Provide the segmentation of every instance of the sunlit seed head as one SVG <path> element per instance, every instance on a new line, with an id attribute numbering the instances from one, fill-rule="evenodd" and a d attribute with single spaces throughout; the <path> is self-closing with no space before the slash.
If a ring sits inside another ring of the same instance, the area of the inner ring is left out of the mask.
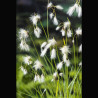
<path id="1" fill-rule="evenodd" d="M 57 26 L 56 29 L 56 31 L 60 29 L 60 26 Z"/>
<path id="2" fill-rule="evenodd" d="M 53 5 L 51 1 L 49 4 L 48 2 L 47 8 L 51 8 Z"/>
<path id="3" fill-rule="evenodd" d="M 55 46 L 57 43 L 55 39 L 53 38 L 54 39 L 49 39 L 48 42 L 51 46 Z"/>
<path id="4" fill-rule="evenodd" d="M 38 26 L 34 29 L 34 33 L 37 38 L 40 38 L 42 32 L 40 28 Z"/>
<path id="5" fill-rule="evenodd" d="M 55 59 L 56 57 L 56 50 L 53 48 L 51 51 L 51 59 Z"/>
<path id="6" fill-rule="evenodd" d="M 45 49 L 41 51 L 41 55 L 39 56 L 44 57 L 45 56 L 47 52 L 47 48 L 45 48 Z"/>
<path id="7" fill-rule="evenodd" d="M 49 15 L 50 19 L 52 19 L 54 15 L 55 14 L 51 13 Z"/>
<path id="8" fill-rule="evenodd" d="M 63 7 L 60 5 L 56 5 L 55 7 L 59 10 L 63 10 Z"/>
<path id="9" fill-rule="evenodd" d="M 67 22 L 64 22 L 64 29 L 69 28 L 71 24 L 68 20 Z"/>
<path id="10" fill-rule="evenodd" d="M 32 64 L 31 58 L 32 59 L 30 56 L 25 56 L 27 57 L 23 57 L 23 62 L 28 65 Z"/>
<path id="11" fill-rule="evenodd" d="M 82 35 L 82 30 L 79 26 L 77 30 L 76 29 L 76 34 L 77 36 Z"/>
<path id="12" fill-rule="evenodd" d="M 60 48 L 60 49 L 62 53 L 62 54 L 66 54 L 70 53 L 69 46 L 64 46 Z"/>
<path id="13" fill-rule="evenodd" d="M 23 40 L 21 40 L 21 42 L 19 46 L 21 50 L 28 51 L 30 50 L 29 45 Z"/>
<path id="14" fill-rule="evenodd" d="M 71 66 L 70 65 L 70 61 L 68 60 L 70 59 L 66 60 L 66 62 L 65 62 L 67 67 Z"/>
<path id="15" fill-rule="evenodd" d="M 33 69 L 34 67 L 35 69 L 36 70 L 43 68 L 41 67 L 43 66 L 39 60 L 36 60 L 34 63 Z"/>
<path id="16" fill-rule="evenodd" d="M 57 69 L 61 70 L 62 66 L 63 66 L 63 62 L 61 62 L 57 64 Z"/>
<path id="17" fill-rule="evenodd" d="M 65 30 L 63 28 L 60 32 L 62 33 L 62 36 L 65 36 Z"/>
<path id="18" fill-rule="evenodd" d="M 82 52 L 82 43 L 79 47 L 79 52 Z"/>
<path id="19" fill-rule="evenodd" d="M 25 69 L 21 66 L 21 70 L 25 76 L 27 74 L 27 70 Z"/>
<path id="20" fill-rule="evenodd" d="M 72 37 L 72 33 L 70 29 L 68 29 L 67 34 L 68 39 L 69 38 Z"/>
<path id="21" fill-rule="evenodd" d="M 19 39 L 21 39 L 26 38 L 24 39 L 28 38 L 28 31 L 27 31 L 24 29 L 20 29 L 19 32 Z"/>
<path id="22" fill-rule="evenodd" d="M 58 21 L 56 16 L 54 16 L 53 20 L 53 24 L 56 25 L 58 25 Z"/>

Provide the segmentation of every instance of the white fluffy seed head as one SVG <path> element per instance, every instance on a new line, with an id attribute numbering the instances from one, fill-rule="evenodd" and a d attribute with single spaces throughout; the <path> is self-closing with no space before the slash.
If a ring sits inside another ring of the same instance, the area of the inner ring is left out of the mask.
<path id="1" fill-rule="evenodd" d="M 49 15 L 50 19 L 52 19 L 54 15 L 55 14 L 51 13 Z"/>
<path id="2" fill-rule="evenodd" d="M 26 38 L 24 39 L 28 38 L 28 31 L 24 30 L 25 29 L 20 29 L 19 32 L 19 38 L 20 40 L 24 38 Z"/>
<path id="3" fill-rule="evenodd" d="M 48 40 L 49 46 L 55 46 L 57 43 L 55 39 L 53 38 L 54 39 L 50 39 Z"/>
<path id="4" fill-rule="evenodd" d="M 34 67 L 35 69 L 36 70 L 43 68 L 41 67 L 43 66 L 39 60 L 36 60 L 34 63 L 33 69 Z"/>
<path id="5" fill-rule="evenodd" d="M 53 5 L 51 1 L 49 4 L 48 2 L 47 8 L 51 8 Z"/>
<path id="6" fill-rule="evenodd" d="M 67 55 L 65 54 L 63 54 L 63 62 L 66 63 L 67 57 Z"/>
<path id="7" fill-rule="evenodd" d="M 30 56 L 25 56 L 27 57 L 23 57 L 23 62 L 28 65 L 32 64 L 31 58 L 32 59 Z"/>
<path id="8" fill-rule="evenodd" d="M 62 54 L 66 54 L 70 53 L 69 46 L 64 46 L 60 48 L 60 49 L 62 53 Z"/>
<path id="9" fill-rule="evenodd" d="M 82 50 L 82 43 L 79 47 L 79 51 L 81 54 Z"/>
<path id="10" fill-rule="evenodd" d="M 75 10 L 75 6 L 72 6 L 71 8 L 70 6 L 67 12 L 68 15 L 71 16 L 73 15 L 71 14 L 73 14 Z"/>
<path id="11" fill-rule="evenodd" d="M 70 29 L 68 29 L 67 34 L 68 39 L 69 38 L 72 37 L 72 33 Z"/>
<path id="12" fill-rule="evenodd" d="M 27 43 L 23 40 L 21 40 L 21 42 L 19 46 L 21 50 L 27 51 L 31 50 L 30 49 Z"/>
<path id="13" fill-rule="evenodd" d="M 57 64 L 57 69 L 61 70 L 62 66 L 63 66 L 63 62 L 61 62 Z"/>
<path id="14" fill-rule="evenodd" d="M 63 29 L 61 30 L 62 36 L 65 36 L 65 30 Z"/>
<path id="15" fill-rule="evenodd" d="M 36 25 L 38 21 L 38 19 L 39 21 L 41 17 L 38 13 L 37 15 L 33 14 L 35 15 L 31 15 L 30 19 L 34 26 L 35 25 Z"/>
<path id="16" fill-rule="evenodd" d="M 82 66 L 82 62 L 81 63 L 80 61 L 79 66 Z"/>
<path id="17" fill-rule="evenodd" d="M 60 26 L 57 26 L 56 29 L 56 31 L 60 29 Z"/>
<path id="18" fill-rule="evenodd" d="M 66 62 L 65 62 L 67 67 L 71 66 L 70 65 L 70 61 L 68 60 L 70 59 L 66 60 Z"/>
<path id="19" fill-rule="evenodd" d="M 80 5 L 79 4 L 78 11 L 78 17 L 81 17 L 82 15 L 82 9 Z"/>
<path id="20" fill-rule="evenodd" d="M 55 72 L 54 74 L 53 72 L 53 77 L 56 78 L 57 76 L 57 72 Z"/>
<path id="21" fill-rule="evenodd" d="M 45 48 L 45 49 L 41 51 L 41 55 L 39 56 L 44 57 L 47 52 L 47 48 Z"/>
<path id="22" fill-rule="evenodd" d="M 40 38 L 40 34 L 42 33 L 41 29 L 37 26 L 34 30 L 34 33 L 37 38 Z"/>
<path id="23" fill-rule="evenodd" d="M 27 70 L 25 69 L 21 66 L 21 70 L 25 76 L 27 74 Z"/>
<path id="24" fill-rule="evenodd" d="M 42 74 L 40 78 L 40 82 L 43 83 L 44 82 L 44 78 L 45 78 L 43 74 Z"/>
<path id="25" fill-rule="evenodd" d="M 56 57 L 56 50 L 53 48 L 51 52 L 51 59 L 55 59 Z"/>
<path id="26" fill-rule="evenodd" d="M 43 51 L 43 49 L 47 44 L 47 42 L 43 42 L 41 45 L 41 51 Z"/>
<path id="27" fill-rule="evenodd" d="M 56 25 L 58 25 L 58 21 L 56 16 L 54 16 L 53 20 L 53 24 Z"/>
<path id="28" fill-rule="evenodd" d="M 64 29 L 69 28 L 71 24 L 68 20 L 67 22 L 64 22 Z"/>
<path id="29" fill-rule="evenodd" d="M 63 7 L 60 5 L 56 5 L 55 7 L 59 10 L 63 10 Z"/>
<path id="30" fill-rule="evenodd" d="M 37 73 L 37 75 L 35 75 L 34 80 L 34 82 L 39 81 L 40 83 L 40 77 Z"/>
<path id="31" fill-rule="evenodd" d="M 77 30 L 76 29 L 76 34 L 77 36 L 82 35 L 82 30 L 79 26 Z"/>
<path id="32" fill-rule="evenodd" d="M 59 73 L 59 76 L 63 77 L 63 73 Z"/>

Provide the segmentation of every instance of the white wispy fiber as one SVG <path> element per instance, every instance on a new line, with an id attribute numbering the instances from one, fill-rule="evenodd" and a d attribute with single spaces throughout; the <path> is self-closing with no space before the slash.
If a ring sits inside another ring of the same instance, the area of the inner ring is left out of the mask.
<path id="1" fill-rule="evenodd" d="M 56 5 L 55 7 L 59 10 L 63 10 L 63 7 L 60 5 Z"/>
<path id="2" fill-rule="evenodd" d="M 59 73 L 59 76 L 63 77 L 63 73 Z"/>
<path id="3" fill-rule="evenodd" d="M 67 32 L 67 36 L 68 38 L 72 37 L 72 33 L 70 29 L 68 29 Z"/>
<path id="4" fill-rule="evenodd" d="M 48 42 L 51 46 L 55 46 L 57 43 L 55 39 L 53 38 L 54 39 L 49 39 Z"/>
<path id="5" fill-rule="evenodd" d="M 37 38 L 40 38 L 40 34 L 42 33 L 41 29 L 37 26 L 34 30 L 34 33 Z"/>
<path id="6" fill-rule="evenodd" d="M 21 69 L 24 75 L 28 74 L 27 73 L 27 70 L 25 69 L 21 66 Z"/>
<path id="7" fill-rule="evenodd" d="M 48 2 L 47 8 L 51 8 L 53 5 L 51 1 L 49 4 Z"/>
<path id="8" fill-rule="evenodd" d="M 57 64 L 57 69 L 61 70 L 62 66 L 63 66 L 63 62 L 61 62 Z"/>
<path id="9" fill-rule="evenodd" d="M 56 45 L 56 43 L 57 43 L 55 39 L 53 38 L 54 39 L 49 39 L 48 42 L 43 43 L 42 47 L 43 45 L 44 47 L 44 49 L 41 49 L 41 55 L 39 56 L 44 57 L 47 52 L 48 49 L 52 46 Z"/>
<path id="10" fill-rule="evenodd" d="M 37 73 L 34 78 L 34 82 L 39 81 L 37 82 L 43 83 L 44 81 L 44 77 L 43 73 L 40 77 Z"/>
<path id="11" fill-rule="evenodd" d="M 27 57 L 23 57 L 23 62 L 28 65 L 32 64 L 31 58 L 32 59 L 30 56 L 25 56 Z"/>
<path id="12" fill-rule="evenodd" d="M 39 56 L 44 57 L 47 52 L 48 49 L 46 47 L 45 49 L 41 51 L 41 55 Z"/>
<path id="13" fill-rule="evenodd" d="M 24 30 L 25 29 L 20 29 L 19 32 L 19 38 L 20 40 L 24 38 L 24 39 L 28 38 L 28 31 Z"/>
<path id="14" fill-rule="evenodd" d="M 31 15 L 30 19 L 34 26 L 35 25 L 36 25 L 38 21 L 38 19 L 39 21 L 41 17 L 38 13 L 37 15 L 33 14 L 35 15 Z"/>
<path id="15" fill-rule="evenodd" d="M 50 19 L 52 19 L 54 15 L 55 14 L 51 13 L 49 15 Z"/>
<path id="16" fill-rule="evenodd" d="M 21 40 L 21 42 L 19 46 L 21 50 L 28 51 L 30 50 L 29 45 L 23 40 Z"/>
<path id="17" fill-rule="evenodd" d="M 82 66 L 82 62 L 81 63 L 80 61 L 79 66 Z"/>
<path id="18" fill-rule="evenodd" d="M 65 30 L 63 29 L 62 28 L 60 32 L 62 33 L 62 36 L 65 36 Z"/>
<path id="19" fill-rule="evenodd" d="M 41 52 L 43 49 L 47 44 L 47 42 L 43 42 L 41 46 Z"/>
<path id="20" fill-rule="evenodd" d="M 76 2 L 71 8 L 70 6 L 67 12 L 68 15 L 71 16 L 73 15 L 71 14 L 73 14 L 76 9 L 77 11 L 78 5 Z"/>
<path id="21" fill-rule="evenodd" d="M 58 26 L 57 25 L 56 30 L 59 30 L 60 28 L 60 26 Z"/>
<path id="22" fill-rule="evenodd" d="M 40 82 L 43 83 L 44 82 L 44 78 L 45 78 L 43 74 L 42 74 L 40 78 Z"/>
<path id="23" fill-rule="evenodd" d="M 78 29 L 76 31 L 76 35 L 79 35 L 77 36 L 82 35 L 82 30 L 79 26 Z"/>
<path id="24" fill-rule="evenodd" d="M 37 75 L 35 75 L 34 80 L 34 82 L 39 81 L 40 83 L 40 77 L 37 73 Z"/>
<path id="25" fill-rule="evenodd" d="M 81 17 L 82 15 L 82 9 L 80 5 L 79 5 L 76 10 L 77 14 L 78 12 L 78 17 Z"/>
<path id="26" fill-rule="evenodd" d="M 74 43 L 74 39 L 73 38 L 72 43 Z"/>
<path id="27" fill-rule="evenodd" d="M 53 24 L 56 25 L 58 25 L 58 21 L 55 15 L 53 19 Z"/>
<path id="28" fill-rule="evenodd" d="M 67 22 L 64 22 L 64 29 L 69 28 L 71 24 L 68 20 Z"/>
<path id="29" fill-rule="evenodd" d="M 69 59 L 67 60 L 66 58 L 66 62 L 65 62 L 67 67 L 71 66 L 70 65 L 70 60 Z"/>
<path id="30" fill-rule="evenodd" d="M 34 70 L 41 69 L 43 65 L 41 63 L 39 60 L 36 60 L 34 63 L 33 69 L 34 68 L 36 69 Z"/>
<path id="31" fill-rule="evenodd" d="M 55 72 L 54 74 L 53 72 L 53 77 L 56 78 L 57 76 L 57 72 Z"/>
<path id="32" fill-rule="evenodd" d="M 63 54 L 63 62 L 66 63 L 67 57 L 67 55 L 65 54 Z"/>
<path id="33" fill-rule="evenodd" d="M 79 18 L 80 17 L 82 16 L 82 10 L 81 6 L 76 3 L 71 7 L 70 6 L 67 12 L 68 15 L 71 16 L 72 16 L 72 15 L 74 12 L 75 10 L 77 13 Z"/>
<path id="34" fill-rule="evenodd" d="M 51 51 L 51 59 L 55 59 L 56 57 L 56 50 L 53 48 Z"/>
<path id="35" fill-rule="evenodd" d="M 64 46 L 60 48 L 60 49 L 62 53 L 62 54 L 66 54 L 70 53 L 69 46 Z"/>
<path id="36" fill-rule="evenodd" d="M 82 52 L 82 43 L 79 47 L 79 52 Z"/>

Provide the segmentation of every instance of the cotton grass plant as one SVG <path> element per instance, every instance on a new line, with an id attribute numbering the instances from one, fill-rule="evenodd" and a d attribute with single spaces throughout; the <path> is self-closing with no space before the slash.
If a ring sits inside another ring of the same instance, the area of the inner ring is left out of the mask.
<path id="1" fill-rule="evenodd" d="M 47 31 L 45 31 L 45 29 L 41 21 L 42 16 L 41 15 L 37 13 L 33 13 L 30 17 L 29 19 L 32 24 L 33 29 L 33 33 L 37 39 L 41 38 L 43 36 L 40 34 L 44 33 L 44 35 L 46 38 L 46 40 L 44 41 L 39 45 L 40 49 L 40 54 L 39 51 L 38 51 L 35 43 L 31 33 L 29 30 L 21 29 L 19 30 L 18 35 L 18 40 L 20 41 L 19 45 L 19 49 L 24 52 L 29 52 L 31 51 L 31 47 L 28 43 L 28 39 L 31 40 L 33 47 L 34 45 L 34 50 L 33 55 L 34 53 L 35 57 L 34 59 L 31 54 L 22 55 L 22 59 L 20 61 L 21 63 L 18 69 L 17 78 L 17 98 L 82 98 L 82 58 L 79 62 L 78 59 L 80 54 L 81 56 L 82 52 L 82 42 L 79 46 L 78 40 L 82 35 L 82 29 L 83 28 L 79 27 L 74 30 L 73 29 L 71 26 L 72 23 L 71 22 L 68 16 L 67 19 L 67 20 L 63 22 L 60 22 L 57 18 L 57 14 L 55 9 L 62 11 L 63 9 L 64 8 L 60 5 L 55 5 L 51 2 L 48 1 L 47 8 Z M 62 38 L 62 42 L 63 46 L 59 47 L 58 48 L 58 43 L 55 38 L 55 37 L 50 38 L 49 30 L 48 21 L 52 21 L 56 28 L 53 29 L 57 31 L 61 34 Z M 75 10 L 77 13 L 77 17 L 79 17 L 79 19 L 82 15 L 82 9 L 80 4 L 80 0 L 76 0 L 76 3 L 72 5 L 74 6 L 69 7 L 67 14 L 72 17 L 72 15 L 74 12 Z M 24 77 L 28 75 L 28 77 L 30 75 L 33 77 L 30 77 L 31 81 L 27 83 L 22 83 Z M 69 44 L 68 40 L 70 40 L 72 45 Z M 38 26 L 38 22 L 40 24 L 41 28 Z M 78 48 L 77 52 L 76 50 L 76 45 Z M 48 19 L 48 16 L 49 17 L 51 18 Z M 73 60 L 73 64 L 72 62 L 71 60 Z M 50 10 L 51 8 L 52 12 Z"/>

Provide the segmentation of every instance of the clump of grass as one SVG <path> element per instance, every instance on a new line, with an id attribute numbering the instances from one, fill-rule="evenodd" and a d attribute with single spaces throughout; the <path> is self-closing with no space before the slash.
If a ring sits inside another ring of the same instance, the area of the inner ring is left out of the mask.
<path id="1" fill-rule="evenodd" d="M 39 14 L 35 13 L 30 16 L 30 21 L 32 22 L 33 30 L 33 35 L 30 30 L 20 29 L 18 32 L 18 41 L 19 45 L 18 47 L 21 51 L 25 51 L 25 55 L 19 54 L 17 56 L 17 97 L 20 98 L 72 98 L 76 97 L 78 98 L 82 98 L 82 61 L 81 57 L 82 49 L 82 45 L 83 44 L 79 45 L 78 40 L 81 35 L 82 35 L 82 31 L 81 27 L 79 27 L 75 30 L 72 29 L 70 20 L 67 16 L 66 22 L 62 22 L 58 21 L 56 11 L 56 9 L 62 11 L 63 7 L 60 5 L 55 5 L 51 2 L 48 0 L 47 11 L 47 30 L 46 32 L 41 20 L 42 17 Z M 48 21 L 50 16 L 50 21 L 52 21 L 55 26 L 58 26 L 54 29 L 59 32 L 60 32 L 62 37 L 62 41 L 60 42 L 62 46 L 58 47 L 58 43 L 54 37 L 50 38 Z M 74 6 L 70 7 L 67 14 L 71 17 L 73 13 L 75 10 L 78 14 L 78 18 L 82 16 L 82 10 L 80 5 L 80 1 L 76 0 L 76 2 Z M 43 42 L 38 42 L 40 43 L 36 46 L 35 42 L 35 38 L 31 36 L 36 36 L 36 39 L 40 39 L 42 37 L 41 35 L 43 32 L 46 38 Z M 33 48 L 27 43 L 31 41 Z M 70 41 L 72 45 L 70 45 L 68 40 L 70 40 Z M 53 11 L 50 13 L 48 12 Z M 40 25 L 37 24 L 39 23 Z"/>

